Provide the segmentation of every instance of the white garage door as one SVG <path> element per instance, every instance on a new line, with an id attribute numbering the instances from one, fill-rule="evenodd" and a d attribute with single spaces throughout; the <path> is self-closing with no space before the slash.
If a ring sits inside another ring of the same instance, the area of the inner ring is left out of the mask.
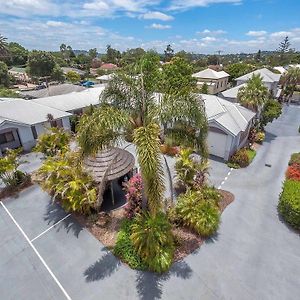
<path id="1" fill-rule="evenodd" d="M 209 131 L 208 136 L 208 141 L 207 139 L 209 153 L 212 155 L 213 155 L 224 158 L 225 155 L 226 145 L 228 135 L 215 132 L 211 131 Z"/>

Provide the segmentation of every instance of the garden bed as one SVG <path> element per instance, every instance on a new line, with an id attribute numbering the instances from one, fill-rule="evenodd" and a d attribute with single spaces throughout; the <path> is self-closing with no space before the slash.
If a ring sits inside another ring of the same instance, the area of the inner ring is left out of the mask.
<path id="1" fill-rule="evenodd" d="M 18 193 L 30 186 L 34 184 L 33 183 L 29 175 L 27 175 L 26 180 L 20 184 L 16 186 L 11 187 L 9 186 L 2 189 L 0 189 L 0 200 L 2 200 L 2 199 L 14 196 L 17 196 Z"/>
<path id="2" fill-rule="evenodd" d="M 104 246 L 111 250 L 113 249 L 115 245 L 118 232 L 122 222 L 125 218 L 125 208 L 121 208 L 110 212 L 110 214 L 102 213 L 88 217 L 78 214 L 74 214 L 75 217 L 81 225 L 87 228 L 95 237 L 97 239 L 104 244 Z M 176 227 L 174 226 L 172 230 L 175 238 L 177 248 L 174 255 L 174 261 L 178 261 L 182 259 L 193 252 L 202 245 L 205 239 L 187 228 L 183 227 Z M 222 196 L 219 206 L 220 211 L 223 212 L 228 205 L 234 200 L 234 195 L 227 191 L 219 190 Z"/>

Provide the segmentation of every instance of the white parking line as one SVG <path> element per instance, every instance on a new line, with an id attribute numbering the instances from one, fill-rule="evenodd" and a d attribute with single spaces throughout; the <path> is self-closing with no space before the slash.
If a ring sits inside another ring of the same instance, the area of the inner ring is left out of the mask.
<path id="1" fill-rule="evenodd" d="M 218 187 L 218 189 L 221 189 L 222 185 L 223 185 L 230 175 L 233 169 L 232 167 L 229 172 L 228 171 L 227 175 Z"/>
<path id="2" fill-rule="evenodd" d="M 38 257 L 49 273 L 61 290 L 65 296 L 68 300 L 72 300 L 61 284 L 48 266 L 44 260 L 35 247 L 29 239 L 28 237 L 20 226 L 8 210 L 1 200 L 0 203 L 6 212 L 19 230 L 22 234 L 33 250 Z"/>
<path id="3" fill-rule="evenodd" d="M 71 214 L 69 214 L 54 224 L 50 227 L 48 228 L 37 236 L 30 241 L 32 242 L 43 235 L 44 234 L 50 230 L 55 226 L 57 225 L 69 217 Z"/>

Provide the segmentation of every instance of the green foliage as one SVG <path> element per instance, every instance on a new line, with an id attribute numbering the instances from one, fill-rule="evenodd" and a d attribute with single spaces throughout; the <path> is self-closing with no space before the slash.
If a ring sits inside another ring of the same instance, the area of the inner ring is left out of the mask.
<path id="1" fill-rule="evenodd" d="M 73 83 L 77 83 L 79 82 L 81 78 L 80 76 L 77 72 L 73 71 L 68 71 L 70 72 L 67 72 L 66 76 L 67 80 L 72 82 Z"/>
<path id="2" fill-rule="evenodd" d="M 57 64 L 55 64 L 55 65 L 52 72 L 51 78 L 56 81 L 63 82 L 65 81 L 65 77 L 63 71 L 59 65 Z"/>
<path id="3" fill-rule="evenodd" d="M 160 273 L 167 271 L 170 267 L 173 259 L 174 251 L 174 243 L 170 224 L 166 217 L 163 213 L 159 213 L 154 216 L 152 216 L 146 213 L 136 217 L 131 227 L 132 232 L 131 237 L 132 242 L 138 254 L 150 270 Z"/>
<path id="4" fill-rule="evenodd" d="M 0 88 L 0 97 L 7 98 L 19 98 L 20 96 L 19 94 L 14 91 L 10 89 L 4 88 Z"/>
<path id="5" fill-rule="evenodd" d="M 230 161 L 230 163 L 239 165 L 239 166 L 243 168 L 248 166 L 250 163 L 249 153 L 248 152 L 246 148 L 242 148 L 242 149 L 237 150 L 235 154 L 231 156 Z"/>
<path id="6" fill-rule="evenodd" d="M 247 85 L 239 89 L 238 96 L 239 101 L 242 105 L 255 111 L 258 111 L 259 108 L 264 106 L 268 99 L 269 95 L 268 89 L 263 85 L 262 79 L 260 75 L 256 75 L 252 74 L 254 75 L 247 81 Z"/>
<path id="7" fill-rule="evenodd" d="M 128 49 L 127 51 L 123 52 L 121 61 L 121 65 L 124 66 L 131 65 L 137 63 L 145 54 L 145 53 L 144 49 L 140 48 L 135 48 L 133 49 Z"/>
<path id="8" fill-rule="evenodd" d="M 255 157 L 256 155 L 256 151 L 253 149 L 247 149 L 247 153 L 249 158 L 249 163 L 251 163 Z"/>
<path id="9" fill-rule="evenodd" d="M 230 81 L 232 81 L 237 78 L 251 72 L 255 70 L 255 66 L 245 63 L 235 63 L 228 65 L 225 69 L 225 70 L 230 76 Z"/>
<path id="10" fill-rule="evenodd" d="M 28 50 L 27 50 L 22 46 L 19 44 L 15 42 L 10 42 L 7 47 L 10 54 L 10 55 L 6 60 L 7 64 L 10 65 L 24 65 L 27 63 L 28 55 Z"/>
<path id="11" fill-rule="evenodd" d="M 208 91 L 208 86 L 206 82 L 205 81 L 200 90 L 200 93 L 204 94 L 208 94 L 209 90 Z"/>
<path id="12" fill-rule="evenodd" d="M 276 119 L 280 116 L 282 111 L 282 107 L 280 103 L 277 101 L 272 99 L 268 99 L 265 104 L 262 111 L 260 119 L 260 123 L 262 128 L 267 125 L 267 123 L 271 122 L 275 119 Z"/>
<path id="13" fill-rule="evenodd" d="M 7 57 L 9 54 L 7 42 L 7 38 L 6 38 L 0 34 L 0 58 Z"/>
<path id="14" fill-rule="evenodd" d="M 300 165 L 300 152 L 296 153 L 293 153 L 291 156 L 289 163 L 289 165 L 298 164 Z"/>
<path id="15" fill-rule="evenodd" d="M 152 123 L 151 122 L 148 126 L 135 129 L 134 134 L 134 142 L 136 145 L 136 149 L 138 160 L 140 167 L 145 191 L 147 198 L 148 207 L 152 215 L 157 214 L 161 207 L 161 203 L 165 187 L 164 186 L 164 174 L 161 162 L 159 133 L 160 129 L 159 125 Z"/>
<path id="16" fill-rule="evenodd" d="M 297 86 L 298 85 L 300 84 L 300 68 L 294 67 L 292 67 L 288 69 L 288 70 L 281 78 L 281 82 L 283 89 L 283 94 L 287 99 L 288 100 L 292 97 Z"/>
<path id="17" fill-rule="evenodd" d="M 28 59 L 28 66 L 29 74 L 35 77 L 38 77 L 51 76 L 52 73 L 55 65 L 55 61 L 53 56 L 49 53 L 44 51 L 40 51 L 34 50 L 29 54 Z"/>
<path id="18" fill-rule="evenodd" d="M 65 153 L 69 150 L 69 145 L 71 137 L 70 134 L 63 129 L 61 128 L 50 128 L 48 132 L 41 135 L 39 137 L 37 141 L 37 144 L 34 150 L 37 152 L 41 152 L 47 156 L 54 156 L 58 154 Z"/>
<path id="19" fill-rule="evenodd" d="M 6 186 L 12 187 L 22 183 L 26 175 L 22 172 L 17 169 L 22 162 L 20 161 L 19 156 L 22 151 L 21 147 L 20 149 L 11 150 L 11 149 L 7 151 L 6 155 L 4 157 L 0 157 L 0 178 Z"/>
<path id="20" fill-rule="evenodd" d="M 0 61 L 0 87 L 2 86 L 7 87 L 9 86 L 10 80 L 8 72 L 8 68 L 6 64 L 2 61 Z"/>
<path id="21" fill-rule="evenodd" d="M 204 184 L 205 184 L 206 178 L 208 174 L 209 165 L 208 161 L 204 160 L 198 162 L 194 160 L 191 156 L 193 152 L 192 149 L 186 148 L 188 149 L 182 148 L 180 151 L 175 164 L 175 168 L 179 184 L 183 185 L 183 186 L 197 189 L 201 189 Z"/>
<path id="22" fill-rule="evenodd" d="M 192 76 L 193 72 L 193 68 L 185 59 L 178 57 L 174 57 L 169 63 L 164 65 L 162 70 L 161 91 L 164 93 L 172 94 L 176 93 L 184 93 L 192 90 L 196 88 L 196 80 Z"/>
<path id="23" fill-rule="evenodd" d="M 278 206 L 278 210 L 280 214 L 286 222 L 296 229 L 300 230 L 300 183 L 299 181 L 291 180 L 285 180 L 282 191 L 280 195 L 280 198 Z"/>
<path id="24" fill-rule="evenodd" d="M 53 201 L 60 200 L 63 207 L 68 211 L 73 211 L 85 214 L 89 214 L 91 210 L 95 205 L 97 198 L 97 190 L 90 175 L 83 170 L 78 153 L 69 152 L 63 155 L 58 155 L 54 157 L 49 157 L 44 163 L 42 167 L 38 170 L 38 174 L 42 177 L 42 187 L 53 194 Z"/>
<path id="25" fill-rule="evenodd" d="M 261 131 L 260 131 L 256 133 L 255 136 L 255 142 L 260 144 L 264 141 L 265 137 L 265 133 Z"/>
<path id="26" fill-rule="evenodd" d="M 105 54 L 104 60 L 105 62 L 110 63 L 117 64 L 121 57 L 121 52 L 111 47 L 111 45 L 107 45 L 106 56 Z"/>
<path id="27" fill-rule="evenodd" d="M 148 267 L 146 265 L 138 254 L 131 240 L 131 226 L 133 222 L 134 221 L 128 220 L 124 220 L 121 225 L 120 229 L 117 235 L 116 245 L 115 246 L 113 250 L 113 253 L 117 256 L 123 261 L 128 264 L 131 268 L 140 270 L 144 270 Z"/>
<path id="28" fill-rule="evenodd" d="M 176 213 L 179 218 L 184 225 L 189 227 L 196 231 L 200 235 L 205 237 L 213 235 L 217 231 L 220 221 L 220 212 L 216 204 L 217 198 L 216 191 L 209 191 L 203 192 L 199 191 L 195 192 L 195 191 L 188 190 L 185 194 L 179 196 L 178 201 L 176 207 Z"/>

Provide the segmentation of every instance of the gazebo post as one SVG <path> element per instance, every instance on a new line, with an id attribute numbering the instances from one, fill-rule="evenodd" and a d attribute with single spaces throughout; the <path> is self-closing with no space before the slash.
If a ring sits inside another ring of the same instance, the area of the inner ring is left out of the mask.
<path id="1" fill-rule="evenodd" d="M 110 186 L 112 201 L 113 206 L 115 204 L 114 197 L 113 185 L 113 181 L 110 182 Z"/>

